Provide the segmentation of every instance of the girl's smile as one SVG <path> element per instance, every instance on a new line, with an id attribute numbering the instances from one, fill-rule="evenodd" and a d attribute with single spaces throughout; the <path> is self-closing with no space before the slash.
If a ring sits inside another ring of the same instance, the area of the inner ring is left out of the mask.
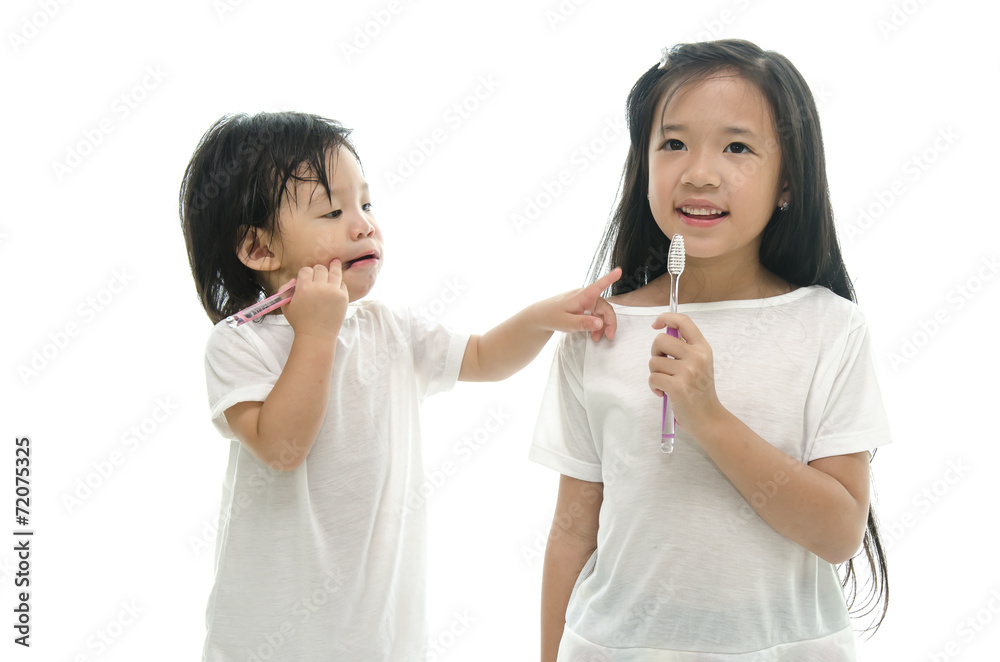
<path id="1" fill-rule="evenodd" d="M 687 199 L 675 210 L 681 222 L 693 227 L 710 227 L 719 223 L 727 216 L 729 212 L 710 202 L 702 199 Z"/>

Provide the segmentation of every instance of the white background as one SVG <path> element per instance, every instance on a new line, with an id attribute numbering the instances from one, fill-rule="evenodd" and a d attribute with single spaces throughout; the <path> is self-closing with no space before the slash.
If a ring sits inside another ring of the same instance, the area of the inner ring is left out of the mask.
<path id="1" fill-rule="evenodd" d="M 225 112 L 295 109 L 335 117 L 353 129 L 386 239 L 387 259 L 374 295 L 396 305 L 426 306 L 454 328 L 481 333 L 531 302 L 580 285 L 613 203 L 628 141 L 621 126 L 626 92 L 668 44 L 719 37 L 743 37 L 791 58 L 819 98 L 833 199 L 846 260 L 872 331 L 895 443 L 879 452 L 872 468 L 892 576 L 890 614 L 881 632 L 860 647 L 866 660 L 984 660 L 1000 647 L 1000 573 L 996 566 L 996 315 L 1000 285 L 984 261 L 997 260 L 996 168 L 996 7 L 992 3 L 731 1 L 562 3 L 516 0 L 488 5 L 439 0 L 361 2 L 191 1 L 153 4 L 119 1 L 49 3 L 15 0 L 4 3 L 2 58 L 4 152 L 0 252 L 8 303 L 2 376 L 3 537 L 13 532 L 13 438 L 32 438 L 32 648 L 14 646 L 14 538 L 0 544 L 0 627 L 4 660 L 199 660 L 206 598 L 212 583 L 212 539 L 228 445 L 208 424 L 202 358 L 209 322 L 196 300 L 176 211 L 182 172 L 201 134 Z M 430 626 L 446 660 L 535 660 L 541 554 L 554 503 L 557 474 L 526 461 L 531 433 L 553 343 L 528 369 L 501 384 L 464 385 L 425 403 L 426 468 L 458 467 L 431 496 Z M 453 447 L 485 425 L 495 409 L 508 418 L 466 461 Z M 512 214 L 524 214 L 529 199 L 547 207 L 519 232 Z M 537 198 L 562 169 L 573 178 L 553 199 Z M 446 137 L 428 157 L 410 156 L 439 127 Z M 387 181 L 403 158 L 420 162 L 400 184 Z M 460 617 L 476 621 L 456 637 L 446 633 Z M 455 103 L 472 108 L 460 123 L 447 118 Z M 462 290 L 453 304 L 440 300 L 448 287 Z M 145 430 L 137 443 L 126 441 L 133 425 Z M 878 218 L 858 223 L 862 207 Z"/>

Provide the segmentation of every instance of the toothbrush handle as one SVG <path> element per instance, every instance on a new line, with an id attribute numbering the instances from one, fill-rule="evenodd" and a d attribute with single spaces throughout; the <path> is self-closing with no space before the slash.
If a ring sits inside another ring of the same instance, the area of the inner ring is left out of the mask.
<path id="1" fill-rule="evenodd" d="M 663 414 L 661 432 L 661 451 L 667 454 L 672 453 L 674 448 L 675 430 L 675 422 L 672 407 L 670 404 L 668 396 L 664 393 L 663 400 Z M 666 333 L 675 338 L 679 337 L 679 333 L 677 329 L 670 327 L 666 327 Z"/>
<path id="2" fill-rule="evenodd" d="M 296 279 L 292 279 L 281 288 L 274 294 L 261 301 L 230 316 L 225 321 L 229 327 L 234 328 L 251 321 L 268 313 L 284 305 L 290 301 L 292 297 Z"/>

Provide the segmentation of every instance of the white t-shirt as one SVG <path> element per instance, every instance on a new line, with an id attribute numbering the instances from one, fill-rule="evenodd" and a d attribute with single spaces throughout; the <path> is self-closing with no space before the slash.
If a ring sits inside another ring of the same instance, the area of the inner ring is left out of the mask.
<path id="1" fill-rule="evenodd" d="M 648 388 L 650 349 L 656 332 L 650 325 L 667 308 L 614 306 L 619 326 L 614 341 L 592 342 L 586 333 L 562 336 L 538 418 L 530 458 L 567 476 L 604 484 L 597 549 L 581 572 L 569 602 L 559 661 L 708 661 L 745 662 L 823 660 L 842 662 L 856 659 L 853 634 L 836 568 L 765 524 L 702 448 L 678 426 L 674 453 L 661 453 L 662 400 Z M 874 368 L 866 323 L 856 305 L 815 285 L 772 298 L 681 305 L 678 311 L 691 317 L 713 349 L 716 387 L 721 403 L 760 436 L 796 460 L 807 462 L 823 457 L 865 451 L 889 442 L 887 423 Z M 778 474 L 773 485 L 764 482 L 759 498 L 763 499 L 786 478 Z"/>
<path id="2" fill-rule="evenodd" d="M 452 388 L 457 379 L 468 337 L 373 301 L 351 303 L 337 340 L 330 399 L 325 420 L 307 458 L 296 470 L 284 472 L 268 468 L 237 440 L 227 424 L 223 411 L 241 401 L 265 401 L 287 359 L 294 333 L 284 316 L 275 315 L 232 329 L 220 322 L 211 332 L 206 349 L 206 370 L 212 421 L 221 434 L 232 441 L 223 492 L 215 562 L 215 582 L 207 607 L 204 658 L 207 662 L 311 661 L 394 662 L 423 660 L 427 641 L 425 613 L 426 521 L 423 499 L 416 498 L 423 480 L 418 407 L 424 396 Z"/>

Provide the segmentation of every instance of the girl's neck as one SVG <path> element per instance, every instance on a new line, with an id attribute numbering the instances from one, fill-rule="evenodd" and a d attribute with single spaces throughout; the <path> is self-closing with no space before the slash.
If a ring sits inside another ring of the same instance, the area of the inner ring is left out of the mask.
<path id="1" fill-rule="evenodd" d="M 758 273 L 737 273 L 721 274 L 686 268 L 679 282 L 679 303 L 692 303 L 739 300 L 760 299 L 785 294 L 795 289 L 794 286 L 760 266 Z M 669 288 L 669 273 L 666 277 L 666 284 Z M 667 301 L 669 304 L 669 290 L 667 290 Z"/>
<path id="2" fill-rule="evenodd" d="M 688 256 L 679 284 L 679 304 L 767 298 L 782 295 L 797 289 L 795 285 L 788 282 L 764 268 L 758 261 L 736 265 L 732 264 L 721 264 L 715 260 L 702 260 Z M 670 275 L 666 272 L 642 288 L 613 299 L 617 304 L 639 306 L 667 306 L 670 302 Z"/>

